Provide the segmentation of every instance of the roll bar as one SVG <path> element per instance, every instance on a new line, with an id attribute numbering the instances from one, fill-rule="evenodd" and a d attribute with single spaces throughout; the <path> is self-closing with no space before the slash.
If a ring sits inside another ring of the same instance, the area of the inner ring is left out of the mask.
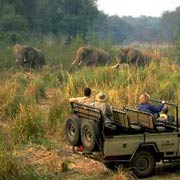
<path id="1" fill-rule="evenodd" d="M 178 118 L 178 105 L 176 103 L 166 102 L 164 103 L 171 106 L 174 106 L 176 110 L 176 117 L 177 127 L 179 127 Z M 149 101 L 161 103 L 163 101 L 155 99 L 151 98 L 150 97 Z"/>
<path id="2" fill-rule="evenodd" d="M 167 102 L 165 102 L 165 104 L 177 107 L 179 106 L 175 103 Z M 151 101 L 161 103 L 162 101 L 161 100 L 153 99 L 152 98 L 148 100 Z"/>

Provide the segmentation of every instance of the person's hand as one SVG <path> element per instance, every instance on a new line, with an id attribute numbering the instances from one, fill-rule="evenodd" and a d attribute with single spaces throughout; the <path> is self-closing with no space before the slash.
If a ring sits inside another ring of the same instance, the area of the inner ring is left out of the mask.
<path id="1" fill-rule="evenodd" d="M 165 102 L 166 101 L 162 100 L 162 104 L 165 104 Z"/>

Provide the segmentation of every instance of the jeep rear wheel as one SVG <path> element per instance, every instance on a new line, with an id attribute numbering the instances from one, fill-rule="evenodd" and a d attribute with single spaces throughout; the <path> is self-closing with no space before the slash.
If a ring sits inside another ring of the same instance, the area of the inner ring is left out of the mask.
<path id="1" fill-rule="evenodd" d="M 97 138 L 99 133 L 97 125 L 97 123 L 93 121 L 92 121 L 87 120 L 83 121 L 81 128 L 81 138 L 83 145 L 85 149 L 85 150 L 89 151 L 93 151 L 95 148 L 97 144 Z"/>
<path id="2" fill-rule="evenodd" d="M 149 152 L 145 151 L 140 151 L 138 152 L 137 152 L 132 160 L 131 164 L 131 168 L 132 167 L 135 174 L 139 177 L 144 177 L 148 176 L 153 172 L 155 167 L 155 162 L 156 164 L 154 156 Z"/>
<path id="3" fill-rule="evenodd" d="M 65 125 L 65 131 L 66 137 L 70 145 L 76 146 L 77 145 L 80 143 L 80 129 L 81 123 L 79 118 L 73 115 L 69 116 L 66 120 Z"/>

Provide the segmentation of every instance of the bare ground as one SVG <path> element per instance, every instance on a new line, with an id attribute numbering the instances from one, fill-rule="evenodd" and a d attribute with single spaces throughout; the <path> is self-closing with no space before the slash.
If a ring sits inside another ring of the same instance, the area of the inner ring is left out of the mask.
<path id="1" fill-rule="evenodd" d="M 36 145 L 30 144 L 26 146 L 21 147 L 15 152 L 17 157 L 21 158 L 26 165 L 28 164 L 32 166 L 37 168 L 37 172 L 41 174 L 45 174 L 50 173 L 55 174 L 59 173 L 58 179 L 75 180 L 112 180 L 110 179 L 119 180 L 124 180 L 137 179 L 130 176 L 128 177 L 126 174 L 121 176 L 120 177 L 119 172 L 112 172 L 106 169 L 106 167 L 101 163 L 92 159 L 90 159 L 80 154 L 73 153 L 71 146 L 67 145 L 64 140 L 60 142 L 61 146 L 53 149 L 49 150 L 40 145 Z M 154 173 L 151 177 L 145 178 L 143 180 L 180 180 L 180 165 L 170 164 L 158 163 L 156 169 Z M 67 165 L 67 169 L 63 169 L 63 165 Z M 129 170 L 126 171 L 132 174 Z"/>

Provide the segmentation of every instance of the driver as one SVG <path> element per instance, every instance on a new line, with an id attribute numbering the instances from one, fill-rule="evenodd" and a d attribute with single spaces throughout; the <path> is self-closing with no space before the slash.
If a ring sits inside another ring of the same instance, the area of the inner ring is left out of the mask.
<path id="1" fill-rule="evenodd" d="M 155 106 L 149 103 L 148 101 L 150 97 L 147 93 L 144 93 L 140 95 L 139 100 L 139 110 L 145 111 L 153 114 L 154 115 L 155 113 L 159 113 L 163 108 L 165 103 L 164 99 L 158 106 Z"/>

